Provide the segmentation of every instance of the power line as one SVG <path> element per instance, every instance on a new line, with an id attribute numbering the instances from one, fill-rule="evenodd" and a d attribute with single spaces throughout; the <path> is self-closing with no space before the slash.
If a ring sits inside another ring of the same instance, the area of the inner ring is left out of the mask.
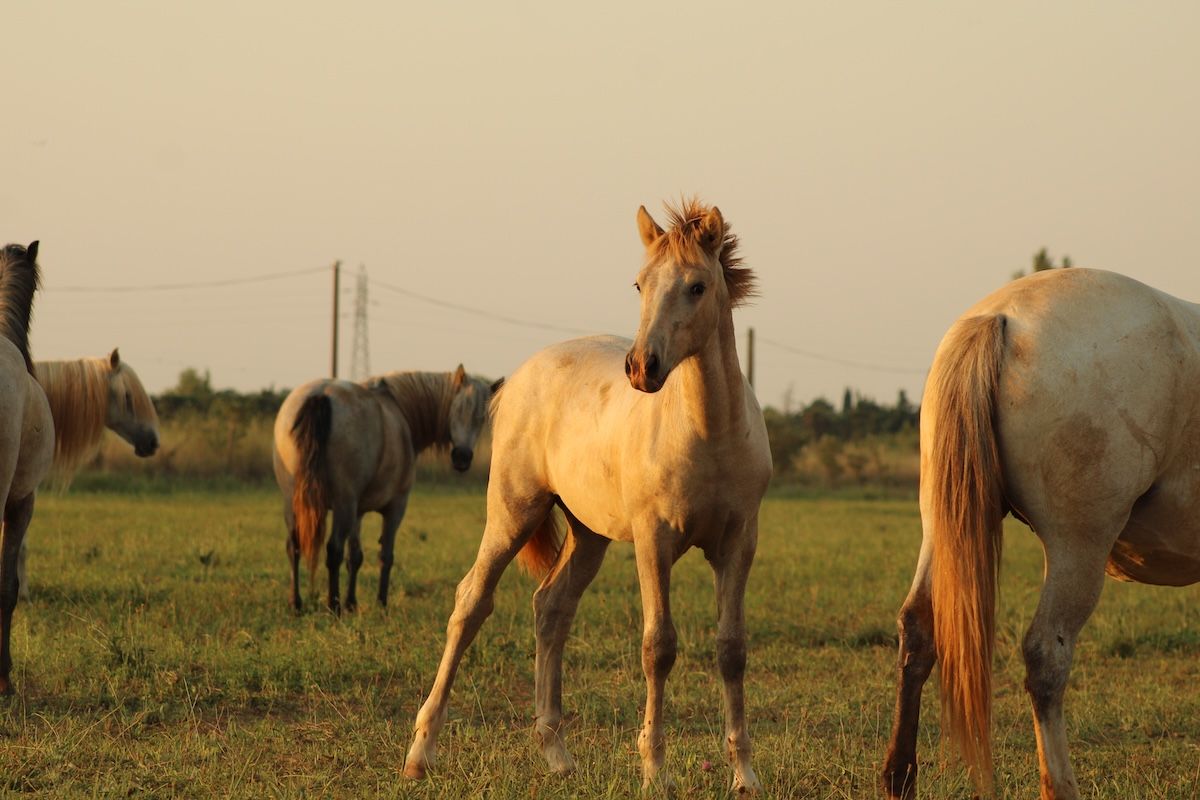
<path id="1" fill-rule="evenodd" d="M 927 370 L 868 363 L 819 354 L 791 346 L 761 336 L 757 339 L 764 343 L 790 353 L 816 360 L 864 370 L 901 374 L 925 375 Z"/>
<path id="2" fill-rule="evenodd" d="M 575 334 L 591 334 L 595 331 L 513 318 L 487 310 L 451 302 L 425 295 L 374 279 L 373 285 L 420 301 L 512 325 Z"/>
<path id="3" fill-rule="evenodd" d="M 278 272 L 246 277 L 175 283 L 104 286 L 71 285 L 65 286 L 47 286 L 48 290 L 55 292 L 98 293 L 119 293 L 184 290 L 212 288 L 266 282 L 327 271 L 329 267 L 315 267 L 306 269 Z"/>

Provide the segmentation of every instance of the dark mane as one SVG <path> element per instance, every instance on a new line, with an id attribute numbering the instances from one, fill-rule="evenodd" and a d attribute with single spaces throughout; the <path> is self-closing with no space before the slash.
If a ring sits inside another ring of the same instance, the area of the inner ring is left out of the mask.
<path id="1" fill-rule="evenodd" d="M 34 367 L 29 344 L 29 332 L 34 294 L 40 284 L 40 275 L 36 261 L 37 243 L 33 242 L 29 248 L 14 244 L 7 245 L 0 253 L 0 333 L 17 347 L 24 359 L 29 373 L 34 375 Z"/>
<path id="2" fill-rule="evenodd" d="M 700 223 L 709 212 L 710 208 L 695 197 L 681 199 L 678 205 L 664 204 L 668 217 L 669 228 L 656 244 L 660 251 L 668 253 L 678 261 L 694 260 L 702 249 L 700 241 L 701 229 Z M 757 295 L 756 279 L 751 269 L 742 266 L 743 260 L 738 252 L 739 240 L 726 223 L 724 236 L 718 256 L 724 275 L 732 307 L 740 305 Z"/>

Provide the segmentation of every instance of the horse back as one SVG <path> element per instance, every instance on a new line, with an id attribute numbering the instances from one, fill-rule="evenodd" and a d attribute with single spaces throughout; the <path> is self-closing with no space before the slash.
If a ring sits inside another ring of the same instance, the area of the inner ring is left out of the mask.
<path id="1" fill-rule="evenodd" d="M 414 463 L 411 436 L 399 415 L 382 403 L 378 393 L 355 383 L 333 380 L 317 380 L 299 387 L 288 395 L 277 416 L 274 428 L 274 457 L 277 482 L 285 496 L 290 496 L 292 480 L 302 460 L 293 432 L 297 417 L 305 401 L 315 393 L 329 397 L 331 412 L 328 440 L 325 444 L 330 499 L 334 503 L 350 504 L 360 512 L 377 510 L 398 493 L 411 488 Z"/>

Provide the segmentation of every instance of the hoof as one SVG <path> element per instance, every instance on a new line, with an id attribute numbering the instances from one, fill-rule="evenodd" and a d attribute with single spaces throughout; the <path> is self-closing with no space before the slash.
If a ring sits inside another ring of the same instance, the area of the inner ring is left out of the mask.
<path id="1" fill-rule="evenodd" d="M 0 696 L 8 697 L 14 695 L 14 687 L 11 681 L 6 677 L 0 677 Z"/>
<path id="2" fill-rule="evenodd" d="M 738 797 L 751 797 L 758 796 L 762 791 L 762 787 L 756 776 L 751 775 L 746 778 L 735 778 L 734 782 L 731 788 L 732 794 Z"/>
<path id="3" fill-rule="evenodd" d="M 916 763 L 900 765 L 888 765 L 882 776 L 882 787 L 888 800 L 916 800 L 917 772 Z"/>
<path id="4" fill-rule="evenodd" d="M 421 780 L 425 778 L 427 773 L 424 765 L 414 762 L 406 763 L 403 772 L 404 777 L 411 780 Z"/>
<path id="5" fill-rule="evenodd" d="M 673 778 L 668 774 L 661 771 L 658 775 L 651 779 L 646 779 L 643 784 L 642 789 L 642 797 L 648 797 L 660 796 L 673 798 L 677 796 L 677 787 Z"/>

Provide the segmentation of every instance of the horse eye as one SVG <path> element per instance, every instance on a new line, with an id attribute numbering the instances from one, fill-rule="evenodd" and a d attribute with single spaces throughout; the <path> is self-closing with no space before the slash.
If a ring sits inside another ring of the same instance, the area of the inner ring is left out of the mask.
<path id="1" fill-rule="evenodd" d="M 125 402 L 126 408 L 128 412 L 132 412 L 133 408 L 132 397 L 130 394 L 125 394 Z"/>
<path id="2" fill-rule="evenodd" d="M 691 295 L 698 297 L 703 295 L 706 288 L 704 283 L 700 282 L 693 285 L 690 289 Z"/>

